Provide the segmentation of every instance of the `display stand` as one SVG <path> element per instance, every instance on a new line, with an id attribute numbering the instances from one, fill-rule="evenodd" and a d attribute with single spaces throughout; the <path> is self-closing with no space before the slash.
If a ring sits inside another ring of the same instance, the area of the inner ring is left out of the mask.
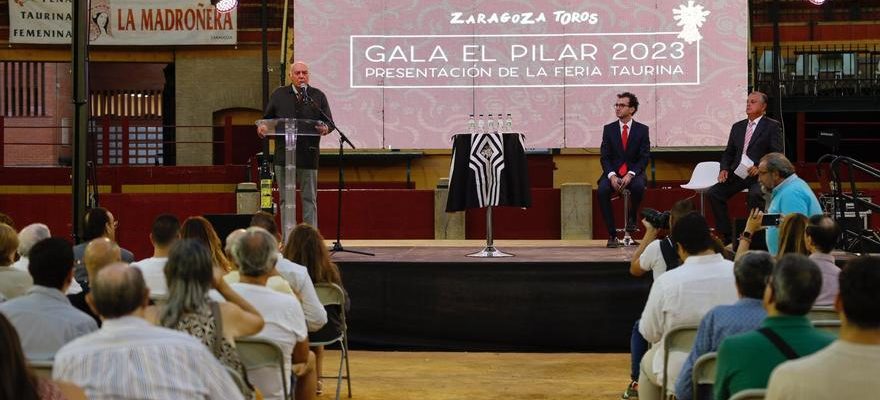
<path id="1" fill-rule="evenodd" d="M 509 257 L 514 255 L 497 250 L 494 245 L 493 208 L 499 206 L 529 207 L 531 203 L 523 139 L 523 135 L 519 133 L 497 133 L 461 134 L 453 136 L 453 157 L 450 178 L 450 188 L 447 203 L 447 212 L 460 211 L 473 208 L 486 208 L 486 245 L 481 251 L 466 255 L 470 257 Z"/>
<path id="2" fill-rule="evenodd" d="M 263 119 L 255 121 L 258 127 L 265 127 L 265 137 L 284 136 L 285 161 L 284 170 L 284 182 L 278 182 L 280 198 L 280 206 L 283 243 L 287 241 L 289 233 L 296 227 L 296 138 L 302 136 L 321 136 L 315 132 L 315 127 L 320 121 L 309 119 L 278 118 L 276 119 Z"/>

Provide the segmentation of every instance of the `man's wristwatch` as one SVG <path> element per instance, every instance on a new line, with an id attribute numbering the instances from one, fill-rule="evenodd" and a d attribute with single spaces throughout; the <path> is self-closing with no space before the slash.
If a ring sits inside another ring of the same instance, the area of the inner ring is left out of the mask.
<path id="1" fill-rule="evenodd" d="M 743 231 L 741 234 L 740 239 L 744 239 L 748 241 L 751 241 L 752 239 L 752 233 L 747 231 Z"/>

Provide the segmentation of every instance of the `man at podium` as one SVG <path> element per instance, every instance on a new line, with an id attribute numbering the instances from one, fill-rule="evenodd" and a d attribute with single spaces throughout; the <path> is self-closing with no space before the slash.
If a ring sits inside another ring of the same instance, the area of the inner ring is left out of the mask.
<path id="1" fill-rule="evenodd" d="M 298 126 L 298 133 L 303 135 L 298 136 L 296 142 L 296 182 L 301 191 L 303 221 L 317 228 L 317 173 L 320 151 L 320 138 L 333 130 L 330 126 L 332 115 L 326 96 L 321 90 L 309 86 L 309 69 L 307 64 L 301 61 L 297 61 L 290 65 L 288 77 L 292 84 L 277 88 L 270 97 L 262 119 L 288 118 L 307 119 L 321 121 L 313 126 Z M 285 151 L 283 135 L 274 136 L 275 145 L 274 156 L 274 169 L 276 181 L 281 186 L 284 181 Z M 258 126 L 258 135 L 262 138 L 268 133 L 265 126 Z M 282 129 L 279 133 L 283 133 L 283 124 L 278 124 L 277 129 Z"/>

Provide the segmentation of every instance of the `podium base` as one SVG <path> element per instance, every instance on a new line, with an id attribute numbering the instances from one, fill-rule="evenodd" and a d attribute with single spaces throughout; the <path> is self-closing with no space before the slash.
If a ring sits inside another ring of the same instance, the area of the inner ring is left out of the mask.
<path id="1" fill-rule="evenodd" d="M 511 254 L 505 253 L 497 249 L 493 246 L 486 246 L 484 249 L 478 252 L 466 255 L 469 257 L 491 258 L 500 257 L 512 257 L 515 255 Z"/>

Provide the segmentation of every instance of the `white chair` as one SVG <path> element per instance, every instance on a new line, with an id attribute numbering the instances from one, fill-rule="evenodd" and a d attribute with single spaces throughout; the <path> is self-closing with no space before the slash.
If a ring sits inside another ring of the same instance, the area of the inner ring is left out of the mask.
<path id="1" fill-rule="evenodd" d="M 833 306 L 813 306 L 807 315 L 808 319 L 813 321 L 820 320 L 839 320 L 840 318 L 838 313 Z"/>
<path id="2" fill-rule="evenodd" d="M 687 354 L 691 351 L 697 334 L 698 326 L 683 326 L 674 328 L 667 333 L 662 340 L 664 348 L 663 361 L 663 376 L 661 384 L 661 398 L 665 399 L 674 394 L 674 380 L 669 380 L 669 359 L 671 353 L 676 352 Z"/>
<path id="3" fill-rule="evenodd" d="M 352 398 L 350 375 L 347 324 L 345 312 L 346 298 L 346 292 L 340 287 L 334 283 L 315 283 L 316 293 L 320 301 L 327 311 L 328 315 L 328 322 L 320 331 L 310 334 L 310 347 L 325 346 L 335 343 L 339 343 L 341 351 L 339 366 L 337 374 L 328 376 L 322 375 L 322 371 L 318 371 L 319 378 L 332 377 L 337 378 L 335 400 L 339 400 L 343 380 L 347 382 L 348 398 Z"/>
<path id="4" fill-rule="evenodd" d="M 720 163 L 716 161 L 699 162 L 693 170 L 689 183 L 679 185 L 683 188 L 693 190 L 699 195 L 700 201 L 700 211 L 702 215 L 705 215 L 704 204 L 704 197 L 706 191 L 718 182 L 718 176 L 720 172 Z"/>
<path id="5" fill-rule="evenodd" d="M 53 361 L 49 360 L 27 360 L 30 367 L 35 373 L 39 377 L 47 379 L 52 379 Z"/>
<path id="6" fill-rule="evenodd" d="M 274 342 L 262 338 L 250 337 L 236 339 L 236 348 L 243 364 L 247 370 L 251 370 L 264 367 L 276 367 L 280 369 L 280 377 L 284 394 L 284 399 L 289 400 L 291 397 L 288 388 L 289 377 L 285 376 L 284 359 L 283 350 Z"/>
<path id="7" fill-rule="evenodd" d="M 766 394 L 766 389 L 747 389 L 738 392 L 733 395 L 729 400 L 761 400 L 765 398 Z"/>
<path id="8" fill-rule="evenodd" d="M 696 400 L 700 399 L 699 394 L 699 385 L 714 385 L 717 363 L 717 352 L 709 352 L 701 356 L 695 361 L 692 372 L 692 383 L 693 399 Z"/>

